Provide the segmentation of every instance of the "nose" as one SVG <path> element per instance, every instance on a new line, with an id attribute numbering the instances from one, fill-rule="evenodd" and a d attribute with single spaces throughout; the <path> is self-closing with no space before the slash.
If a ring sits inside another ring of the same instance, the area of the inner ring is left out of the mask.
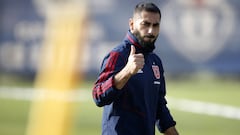
<path id="1" fill-rule="evenodd" d="M 149 27 L 148 32 L 148 34 L 152 34 L 153 30 L 153 28 L 151 27 Z"/>

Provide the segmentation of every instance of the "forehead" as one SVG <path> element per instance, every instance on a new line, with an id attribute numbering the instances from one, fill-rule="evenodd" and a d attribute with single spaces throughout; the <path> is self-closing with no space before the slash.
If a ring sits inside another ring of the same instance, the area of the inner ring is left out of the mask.
<path id="1" fill-rule="evenodd" d="M 136 21 L 142 21 L 140 22 L 145 21 L 152 23 L 159 23 L 160 21 L 160 15 L 159 14 L 154 12 L 143 11 L 141 12 L 137 14 L 136 14 L 134 18 L 138 20 Z"/>

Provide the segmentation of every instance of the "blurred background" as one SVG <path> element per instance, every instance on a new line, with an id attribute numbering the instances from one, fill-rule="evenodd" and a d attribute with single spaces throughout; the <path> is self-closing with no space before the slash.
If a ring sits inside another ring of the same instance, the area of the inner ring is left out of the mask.
<path id="1" fill-rule="evenodd" d="M 41 99 L 45 99 L 47 95 L 56 100 L 60 99 L 71 104 L 71 112 L 62 115 L 66 119 L 71 119 L 66 126 L 67 133 L 60 133 L 74 135 L 81 134 L 98 135 L 101 130 L 101 117 L 102 109 L 95 106 L 91 97 L 91 90 L 98 73 L 104 55 L 121 42 L 128 30 L 128 21 L 132 14 L 134 7 L 140 0 L 106 0 L 102 1 L 94 0 L 12 0 L 0 0 L 0 7 L 0 131 L 0 135 L 22 135 L 27 133 L 31 124 L 33 101 L 41 94 Z M 180 133 L 186 135 L 239 134 L 240 116 L 240 12 L 240 0 L 149 0 L 160 7 L 162 14 L 160 35 L 157 41 L 155 52 L 161 57 L 165 71 L 167 86 L 169 105 L 177 122 Z M 49 87 L 57 90 L 50 93 L 38 89 L 42 88 L 49 89 Z M 42 117 L 40 112 L 34 116 Z M 65 87 L 61 92 L 57 91 Z M 40 110 L 45 111 L 44 107 Z"/>

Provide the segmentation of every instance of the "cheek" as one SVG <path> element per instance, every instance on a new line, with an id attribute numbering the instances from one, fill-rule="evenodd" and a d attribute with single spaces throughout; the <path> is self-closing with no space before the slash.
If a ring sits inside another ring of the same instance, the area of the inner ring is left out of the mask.
<path id="1" fill-rule="evenodd" d="M 146 34 L 147 33 L 142 30 L 136 30 L 136 31 L 140 37 L 144 37 Z"/>
<path id="2" fill-rule="evenodd" d="M 155 35 L 158 35 L 160 31 L 160 28 L 156 28 L 154 32 Z"/>
<path id="3" fill-rule="evenodd" d="M 148 32 L 149 31 L 145 28 L 139 27 L 139 29 L 138 30 L 141 35 L 142 36 L 147 34 Z"/>

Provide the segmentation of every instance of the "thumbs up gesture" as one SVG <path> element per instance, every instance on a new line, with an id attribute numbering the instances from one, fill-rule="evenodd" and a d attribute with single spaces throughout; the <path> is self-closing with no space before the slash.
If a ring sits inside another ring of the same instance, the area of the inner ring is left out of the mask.
<path id="1" fill-rule="evenodd" d="M 129 73 L 132 75 L 136 74 L 138 71 L 139 70 L 143 68 L 144 66 L 144 55 L 142 53 L 136 54 L 136 50 L 134 46 L 132 44 L 131 46 L 131 51 L 129 55 L 127 65 L 126 63 L 126 68 L 127 68 Z"/>
<path id="2" fill-rule="evenodd" d="M 125 67 L 118 73 L 114 76 L 114 84 L 117 89 L 121 90 L 127 82 L 131 76 L 137 73 L 138 71 L 139 70 L 143 68 L 144 66 L 144 55 L 142 53 L 136 54 L 136 50 L 134 46 L 132 44 L 131 48 L 130 55 L 129 53 L 128 61 Z"/>

